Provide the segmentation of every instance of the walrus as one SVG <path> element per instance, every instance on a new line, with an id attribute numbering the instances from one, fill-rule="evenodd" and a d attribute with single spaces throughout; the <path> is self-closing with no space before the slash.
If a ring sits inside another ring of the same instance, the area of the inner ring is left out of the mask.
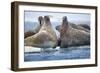
<path id="1" fill-rule="evenodd" d="M 69 25 L 76 29 L 82 30 L 87 32 L 90 33 L 90 27 L 86 24 L 77 24 L 79 25 L 69 22 L 68 23 Z M 59 25 L 54 28 L 60 33 L 61 25 Z M 60 46 L 61 41 L 59 37 L 58 40 L 58 46 Z"/>
<path id="2" fill-rule="evenodd" d="M 40 29 L 39 32 L 32 36 L 28 37 L 24 39 L 24 45 L 26 46 L 30 46 L 42 48 L 55 48 L 57 44 L 57 38 L 56 33 L 55 33 L 51 24 L 49 16 L 44 16 L 44 23 Z"/>
<path id="3" fill-rule="evenodd" d="M 35 34 L 38 32 L 39 32 L 39 31 L 41 27 L 44 22 L 43 23 L 43 18 L 44 17 L 40 16 L 38 18 L 39 25 L 33 30 L 28 31 L 24 33 L 24 38 L 26 38 Z"/>
<path id="4" fill-rule="evenodd" d="M 61 44 L 60 45 L 61 48 L 66 48 L 72 46 L 79 46 L 86 45 L 90 45 L 90 33 L 89 33 L 85 31 L 73 28 L 72 26 L 68 24 L 68 21 L 66 16 L 64 16 L 63 19 L 60 31 L 60 40 Z"/>
<path id="5" fill-rule="evenodd" d="M 73 28 L 81 30 L 88 32 L 90 32 L 90 27 L 86 24 L 81 24 L 77 25 L 73 23 L 69 22 L 67 23 L 73 27 Z M 56 30 L 58 30 L 60 32 L 61 25 L 57 25 L 59 26 L 56 26 Z"/>

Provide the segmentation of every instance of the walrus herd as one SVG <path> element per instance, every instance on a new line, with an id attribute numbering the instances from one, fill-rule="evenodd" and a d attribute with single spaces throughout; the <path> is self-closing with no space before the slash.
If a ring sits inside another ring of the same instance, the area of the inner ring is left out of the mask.
<path id="1" fill-rule="evenodd" d="M 67 16 L 63 16 L 61 25 L 58 26 L 54 29 L 58 30 L 58 31 L 60 34 L 60 38 L 57 39 L 57 36 L 55 31 L 54 30 L 51 22 L 49 16 L 43 16 L 45 17 L 39 16 L 38 19 L 40 26 L 38 28 L 37 27 L 35 31 L 31 31 L 24 33 L 24 39 L 25 37 L 24 41 L 24 45 L 26 46 L 30 46 L 42 48 L 54 48 L 58 46 L 62 47 L 60 48 L 65 48 L 73 46 L 79 46 L 86 45 L 90 45 L 90 27 L 87 25 L 86 24 L 82 25 L 77 25 L 73 23 L 68 22 Z"/>

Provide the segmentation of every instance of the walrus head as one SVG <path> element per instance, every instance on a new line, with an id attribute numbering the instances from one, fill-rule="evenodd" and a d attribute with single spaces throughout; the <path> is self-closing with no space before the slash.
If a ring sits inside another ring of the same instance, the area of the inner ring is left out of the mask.
<path id="1" fill-rule="evenodd" d="M 46 25 L 51 25 L 50 19 L 49 16 L 44 16 L 44 20 Z"/>
<path id="2" fill-rule="evenodd" d="M 62 22 L 62 26 L 61 24 L 60 31 L 62 32 L 66 32 L 66 30 L 67 30 L 69 26 L 68 25 L 68 21 L 66 16 L 64 16 Z"/>
<path id="3" fill-rule="evenodd" d="M 50 20 L 49 16 L 44 16 L 44 18 L 46 21 L 50 21 Z"/>
<path id="4" fill-rule="evenodd" d="M 44 20 L 42 16 L 40 16 L 39 15 L 38 20 L 41 27 L 44 22 Z"/>
<path id="5" fill-rule="evenodd" d="M 67 16 L 64 16 L 63 19 L 62 25 L 66 27 L 68 26 L 68 21 Z"/>

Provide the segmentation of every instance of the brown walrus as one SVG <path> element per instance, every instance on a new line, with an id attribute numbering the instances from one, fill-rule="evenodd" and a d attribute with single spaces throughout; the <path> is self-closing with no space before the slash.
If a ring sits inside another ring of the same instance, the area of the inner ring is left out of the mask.
<path id="1" fill-rule="evenodd" d="M 85 24 L 81 24 L 77 25 L 73 23 L 69 22 L 67 23 L 73 27 L 73 28 L 81 30 L 88 32 L 90 32 L 90 27 L 89 26 Z M 60 32 L 61 25 L 57 25 L 59 26 L 56 26 L 56 30 L 58 30 Z"/>
<path id="2" fill-rule="evenodd" d="M 68 24 L 68 21 L 66 16 L 64 16 L 63 19 L 60 32 L 60 43 L 61 41 L 60 47 L 63 48 L 70 47 L 71 46 L 75 46 L 88 45 L 90 44 L 90 33 L 86 32 L 85 31 L 73 28 L 72 26 Z"/>
<path id="3" fill-rule="evenodd" d="M 40 29 L 43 23 L 44 23 L 43 18 L 44 17 L 40 16 L 38 18 L 39 26 L 38 24 L 37 28 L 33 29 L 35 30 L 28 31 L 24 33 L 24 38 L 26 38 L 35 34 L 38 32 L 39 32 Z"/>
<path id="4" fill-rule="evenodd" d="M 57 43 L 57 38 L 56 34 L 53 29 L 51 24 L 49 16 L 44 16 L 44 23 L 39 31 L 39 32 L 32 36 L 28 37 L 24 40 L 25 46 L 30 46 L 42 48 L 51 48 L 56 47 Z"/>
<path id="5" fill-rule="evenodd" d="M 90 27 L 86 24 L 79 24 L 77 25 L 73 23 L 69 22 L 68 23 L 69 25 L 76 29 L 82 30 L 90 33 Z M 59 26 L 56 26 L 56 31 L 57 29 L 60 33 L 61 25 L 57 25 Z M 61 41 L 59 37 L 58 40 L 58 46 L 60 46 Z"/>

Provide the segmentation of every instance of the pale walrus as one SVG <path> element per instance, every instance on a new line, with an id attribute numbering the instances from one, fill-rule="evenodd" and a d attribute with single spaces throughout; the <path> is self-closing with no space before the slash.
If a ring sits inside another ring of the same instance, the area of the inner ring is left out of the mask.
<path id="1" fill-rule="evenodd" d="M 72 26 L 68 24 L 68 21 L 66 16 L 64 16 L 63 19 L 60 32 L 60 40 L 61 42 L 60 47 L 63 48 L 70 47 L 71 46 L 75 46 L 88 45 L 90 44 L 90 33 L 86 32 L 85 31 L 73 28 Z"/>
<path id="2" fill-rule="evenodd" d="M 56 34 L 53 29 L 51 24 L 49 16 L 44 16 L 44 23 L 41 28 L 39 32 L 32 36 L 28 37 L 24 40 L 25 46 L 30 46 L 42 48 L 51 48 L 56 47 L 57 43 L 57 38 Z"/>
<path id="3" fill-rule="evenodd" d="M 38 19 L 39 24 L 34 30 L 28 31 L 24 33 L 24 38 L 26 38 L 35 34 L 38 32 L 39 32 L 40 29 L 43 23 L 44 23 L 43 18 L 42 16 L 39 16 Z"/>

